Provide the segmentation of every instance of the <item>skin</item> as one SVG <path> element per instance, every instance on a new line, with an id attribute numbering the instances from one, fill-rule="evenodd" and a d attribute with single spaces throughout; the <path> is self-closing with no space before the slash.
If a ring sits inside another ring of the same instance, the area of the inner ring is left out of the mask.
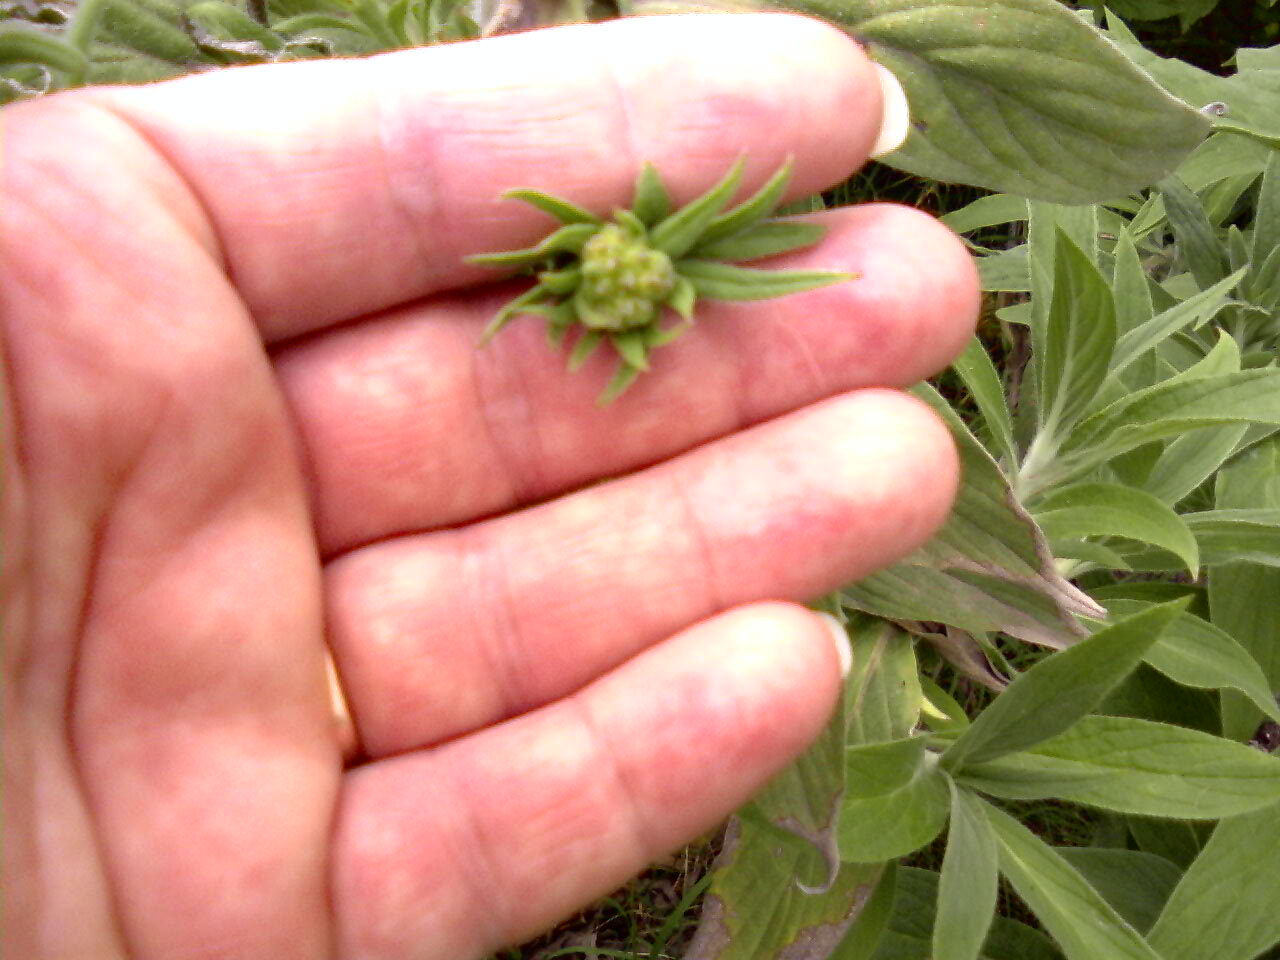
<path id="1" fill-rule="evenodd" d="M 570 377 L 533 318 L 514 323 L 484 352 L 474 342 L 493 310 L 519 289 L 460 259 L 533 242 L 550 226 L 537 212 L 496 196 L 511 186 L 539 187 L 603 212 L 628 200 L 639 164 L 652 159 L 682 203 L 711 185 L 741 152 L 750 156 L 746 191 L 794 154 L 796 198 L 837 182 L 864 161 L 881 116 L 874 73 L 854 42 L 814 20 L 758 15 L 661 18 L 553 30 L 366 59 L 233 69 L 145 87 L 76 91 L 4 110 L 0 217 L 0 323 L 5 361 L 3 530 L 5 956 L 33 958 L 468 958 L 532 935 L 723 819 L 809 743 L 824 725 L 840 684 L 836 652 L 821 623 L 798 603 L 892 562 L 922 543 L 946 516 L 958 467 L 946 429 L 900 389 L 944 366 L 973 332 L 976 273 L 957 239 L 922 213 L 883 204 L 825 213 L 826 241 L 775 265 L 856 271 L 857 281 L 763 304 L 707 305 L 697 327 L 610 409 L 593 404 L 613 365 L 603 354 Z M 324 653 L 331 650 L 360 736 L 356 754 L 330 708 Z"/>

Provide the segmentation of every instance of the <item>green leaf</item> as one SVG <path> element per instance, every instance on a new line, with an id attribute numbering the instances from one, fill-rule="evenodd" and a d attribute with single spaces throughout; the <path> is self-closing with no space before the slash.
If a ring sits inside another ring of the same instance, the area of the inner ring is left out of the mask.
<path id="1" fill-rule="evenodd" d="M 835 883 L 841 860 L 835 835 L 847 778 L 846 745 L 849 737 L 850 723 L 859 683 L 871 682 L 866 663 L 852 682 L 846 683 L 836 709 L 824 730 L 810 747 L 762 790 L 747 807 L 747 814 L 809 842 L 821 859 L 822 873 L 796 879 L 803 889 L 816 893 L 825 893 Z M 863 640 L 868 624 L 860 620 L 854 623 L 851 643 Z M 873 635 L 868 638 L 873 645 L 877 638 Z"/>
<path id="2" fill-rule="evenodd" d="M 883 869 L 883 864 L 842 864 L 835 882 L 824 894 L 807 894 L 796 885 L 795 877 L 815 874 L 820 870 L 819 856 L 809 844 L 767 825 L 736 819 L 731 822 L 721 853 L 717 858 L 696 934 L 683 956 L 687 960 L 825 960 L 859 916 L 860 911 L 873 894 Z"/>
<path id="3" fill-rule="evenodd" d="M 1113 358 L 1113 371 L 1122 368 L 1121 360 L 1129 353 L 1128 334 L 1154 318 L 1154 310 L 1146 272 L 1141 263 L 1131 231 L 1126 229 L 1119 235 L 1115 250 L 1115 262 L 1112 291 L 1116 309 L 1117 329 L 1119 336 Z"/>
<path id="4" fill-rule="evenodd" d="M 1252 369 L 1238 372 L 1188 379 L 1176 378 L 1138 392 L 1100 411 L 1081 423 L 1069 442 L 1067 453 L 1039 478 L 1045 486 L 1069 479 L 1142 444 L 1166 438 L 1199 427 L 1231 423 L 1261 423 L 1280 426 L 1280 369 Z"/>
<path id="5" fill-rule="evenodd" d="M 1253 221 L 1251 234 L 1251 258 L 1257 265 L 1269 257 L 1274 259 L 1275 251 L 1280 248 L 1280 151 L 1270 151 L 1263 177 Z"/>
<path id="6" fill-rule="evenodd" d="M 1136 844 L 1142 851 L 1158 855 L 1184 870 L 1198 856 L 1203 842 L 1198 828 L 1205 826 L 1188 821 L 1131 816 L 1126 818 L 1127 826 Z"/>
<path id="7" fill-rule="evenodd" d="M 754 194 L 740 205 L 716 217 L 701 233 L 697 242 L 698 246 L 729 238 L 757 224 L 772 213 L 779 204 L 789 182 L 793 168 L 793 161 L 789 158 L 776 173 Z"/>
<path id="8" fill-rule="evenodd" d="M 1256 81 L 1256 74 L 1239 73 L 1232 77 L 1220 77 L 1176 59 L 1164 59 L 1143 48 L 1134 36 L 1110 15 L 1107 23 L 1111 34 L 1124 53 L 1174 94 L 1198 105 L 1219 101 L 1227 103 L 1229 116 L 1214 119 L 1214 128 L 1218 130 L 1237 131 L 1265 142 L 1275 140 L 1280 133 L 1280 112 L 1276 106 L 1274 94 Z"/>
<path id="9" fill-rule="evenodd" d="M 1101 617 L 1105 613 L 1090 598 L 1060 575 L 1053 563 L 1048 545 L 1031 516 L 1021 507 L 1001 469 L 937 391 L 923 384 L 911 392 L 932 407 L 950 428 L 960 453 L 963 481 L 950 517 L 933 539 L 899 563 L 846 588 L 842 595 L 848 605 L 885 617 L 906 620 L 940 621 L 977 634 L 999 630 L 1033 643 L 1062 648 L 1088 633 L 1073 620 L 1075 613 Z"/>
<path id="10" fill-rule="evenodd" d="M 711 261 L 684 259 L 677 264 L 678 275 L 690 281 L 700 297 L 716 300 L 739 301 L 768 299 L 806 291 L 854 279 L 852 274 L 827 271 L 785 271 L 743 267 Z"/>
<path id="11" fill-rule="evenodd" d="M 920 702 L 919 671 L 911 638 L 900 628 L 883 620 L 853 615 L 848 626 L 852 651 L 852 663 L 846 683 L 851 699 L 848 708 L 849 713 L 848 744 L 853 745 L 899 740 L 908 737 L 918 721 Z"/>
<path id="12" fill-rule="evenodd" d="M 829 960 L 871 960 L 886 932 L 894 908 L 897 880 L 898 861 L 891 861 L 886 864 L 874 891 L 863 906 L 855 923 L 849 929 L 831 954 Z"/>
<path id="13" fill-rule="evenodd" d="M 932 960 L 932 936 L 940 877 L 935 871 L 900 866 L 897 871 L 897 885 L 893 909 L 883 941 L 872 960 Z M 987 940 L 980 955 L 981 960 L 1061 960 L 1061 955 L 1045 935 L 1021 923 L 997 915 L 993 921 Z M 860 956 L 847 958 L 837 954 L 832 960 L 863 960 Z"/>
<path id="14" fill-rule="evenodd" d="M 1245 561 L 1280 568 L 1280 509 L 1237 509 L 1233 510 L 1216 510 L 1183 515 L 1200 545 L 1206 562 L 1215 564 Z"/>
<path id="15" fill-rule="evenodd" d="M 693 316 L 693 310 L 698 292 L 691 281 L 677 275 L 672 292 L 665 303 L 687 322 L 692 322 Z"/>
<path id="16" fill-rule="evenodd" d="M 1007 464 L 1013 465 L 1017 462 L 1016 446 L 1013 437 L 1013 430 L 1002 381 L 982 342 L 976 336 L 971 338 L 963 353 L 953 362 L 953 368 L 961 378 L 973 397 L 994 440 L 997 451 Z"/>
<path id="17" fill-rule="evenodd" d="M 720 213 L 736 191 L 744 169 L 744 161 L 740 158 L 719 182 L 703 194 L 679 210 L 671 214 L 653 227 L 650 233 L 651 246 L 664 252 L 674 260 L 684 256 L 701 238 L 705 230 Z"/>
<path id="18" fill-rule="evenodd" d="M 1045 431 L 1055 436 L 1069 429 L 1090 404 L 1104 379 L 1116 344 L 1116 326 L 1114 305 L 1108 285 L 1092 262 L 1067 234 L 1059 229 L 1056 240 L 1054 292 L 1048 313 L 1043 353 L 1037 366 L 1038 379 L 1041 389 L 1041 422 Z"/>
<path id="19" fill-rule="evenodd" d="M 1030 747 L 1063 732 L 1088 713 L 1141 661 L 1142 657 L 1167 626 L 1186 606 L 1188 601 L 1173 601 L 1125 618 L 1072 647 L 1048 657 L 1021 675 L 976 718 L 970 727 L 949 747 L 943 757 L 943 765 L 954 771 Z"/>
<path id="20" fill-rule="evenodd" d="M 1259 598 L 1280 596 L 1280 569 L 1239 562 L 1227 562 L 1210 568 L 1208 590 L 1212 622 L 1238 641 L 1257 660 L 1264 674 L 1266 691 L 1280 691 L 1280 620 L 1280 604 L 1260 602 Z M 1249 506 L 1280 508 L 1280 434 L 1250 448 L 1230 462 L 1217 474 L 1215 495 L 1217 505 L 1224 509 L 1237 509 Z M 1225 734 L 1240 739 L 1251 737 L 1259 716 L 1257 709 L 1235 697 L 1224 695 L 1222 707 Z"/>
<path id="21" fill-rule="evenodd" d="M 555 253 L 562 252 L 579 253 L 588 240 L 594 235 L 597 229 L 593 224 L 577 223 L 561 227 L 532 247 L 510 251 L 473 255 L 465 258 L 466 262 L 484 266 L 514 268 L 536 264 Z"/>
<path id="22" fill-rule="evenodd" d="M 1070 204 L 1098 202 L 1133 192 L 1167 175 L 1208 134 L 1209 120 L 1164 91 L 1114 47 L 1062 5 L 1041 0 L 986 0 L 976 15 L 974 4 L 947 0 L 786 0 L 775 5 L 832 20 L 867 43 L 874 58 L 891 69 L 907 90 L 914 130 L 904 146 L 885 161 L 920 176 Z"/>
<path id="23" fill-rule="evenodd" d="M 175 72 L 184 71 L 191 65 L 203 60 L 194 42 L 179 25 L 177 16 L 164 17 L 139 4 L 123 0 L 110 0 L 101 11 L 96 40 L 114 42 L 172 66 Z"/>
<path id="24" fill-rule="evenodd" d="M 651 227 L 666 217 L 670 211 L 671 201 L 659 174 L 655 167 L 650 163 L 645 163 L 637 180 L 633 205 L 633 212 L 646 227 Z"/>
<path id="25" fill-rule="evenodd" d="M 649 365 L 647 355 L 647 343 L 645 331 L 640 330 L 611 333 L 610 339 L 616 351 L 626 364 L 639 370 L 649 370 Z"/>
<path id="26" fill-rule="evenodd" d="M 771 220 L 759 223 L 739 233 L 711 243 L 701 243 L 691 252 L 694 256 L 708 260 L 739 261 L 750 261 L 772 256 L 811 246 L 821 241 L 826 229 L 819 224 Z"/>
<path id="27" fill-rule="evenodd" d="M 1097 568 L 1116 571 L 1127 571 L 1131 569 L 1124 557 L 1115 551 L 1096 542 L 1078 539 L 1055 539 L 1053 550 L 1056 558 L 1078 560 L 1093 564 Z"/>
<path id="28" fill-rule="evenodd" d="M 568 363 L 569 372 L 575 372 L 582 368 L 589 358 L 599 345 L 603 338 L 602 332 L 597 330 L 588 330 L 578 339 L 571 351 Z"/>
<path id="29" fill-rule="evenodd" d="M 222 0 L 205 0 L 189 7 L 186 12 L 190 20 L 203 26 L 216 38 L 227 41 L 254 41 L 261 45 L 262 51 L 277 52 L 283 49 L 284 41 L 280 35 L 264 27 L 241 10 Z"/>
<path id="30" fill-rule="evenodd" d="M 1211 319 L 1229 301 L 1229 294 L 1245 275 L 1245 269 L 1241 269 L 1154 317 L 1132 328 L 1117 341 L 1111 372 L 1118 374 L 1169 336 L 1188 326 L 1197 327 Z"/>
<path id="31" fill-rule="evenodd" d="M 84 55 L 73 46 L 53 37 L 41 30 L 13 24 L 6 24 L 0 30 L 0 64 L 37 64 L 65 73 L 74 80 L 83 76 L 87 65 Z"/>
<path id="32" fill-rule="evenodd" d="M 1219 282 L 1227 273 L 1226 251 L 1215 236 L 1214 229 L 1198 199 L 1177 176 L 1172 176 L 1160 182 L 1159 189 L 1165 201 L 1166 212 L 1179 244 L 1179 251 L 1200 287 L 1206 289 Z"/>
<path id="33" fill-rule="evenodd" d="M 985 810 L 999 842 L 1001 871 L 1071 960 L 1167 960 L 1158 954 L 1057 851 L 1047 845 L 1013 818 L 988 804 Z"/>
<path id="34" fill-rule="evenodd" d="M 503 198 L 520 200 L 559 220 L 565 225 L 585 224 L 599 227 L 603 222 L 598 216 L 570 202 L 537 190 L 525 188 L 518 188 L 502 193 Z"/>
<path id="35" fill-rule="evenodd" d="M 1235 689 L 1250 699 L 1261 712 L 1280 723 L 1280 712 L 1267 677 L 1250 652 L 1223 629 L 1190 613 L 1184 613 L 1172 623 L 1146 655 L 1146 662 L 1170 678 L 1185 686 L 1210 689 Z M 1118 599 L 1107 602 L 1112 614 L 1121 616 L 1140 611 L 1148 605 L 1138 601 Z M 1260 597 L 1274 594 L 1256 593 L 1249 597 L 1251 607 L 1265 607 L 1270 605 L 1255 602 Z"/>
<path id="36" fill-rule="evenodd" d="M 618 366 L 613 376 L 597 400 L 597 405 L 606 406 L 613 402 L 633 384 L 642 370 L 625 362 Z"/>
<path id="37" fill-rule="evenodd" d="M 1164 960 L 1204 960 L 1206 945 L 1211 944 L 1213 960 L 1251 960 L 1280 941 L 1280 912 L 1273 908 L 1280 900 L 1280 804 L 1221 822 L 1197 859 L 1192 863 L 1170 897 L 1149 938 Z"/>
<path id="38" fill-rule="evenodd" d="M 1194 429 L 1173 438 L 1163 449 L 1142 485 L 1143 489 L 1163 502 L 1172 505 L 1182 500 L 1218 470 L 1226 459 L 1235 451 L 1249 428 L 1249 424 L 1229 424 L 1221 426 Z"/>
<path id="39" fill-rule="evenodd" d="M 1068 847 L 1055 847 L 1056 851 L 1092 885 L 1122 917 L 1139 932 L 1146 933 L 1154 924 L 1170 894 L 1181 878 L 1182 872 L 1176 865 L 1162 857 L 1135 850 Z"/>
<path id="40" fill-rule="evenodd" d="M 952 211 L 941 216 L 940 221 L 958 234 L 976 231 L 984 228 L 1027 219 L 1029 215 L 1026 198 L 1012 194 L 995 194 L 981 197 L 958 210 Z"/>
<path id="41" fill-rule="evenodd" d="M 1048 590 L 994 576 L 958 569 L 935 569 L 923 551 L 894 566 L 848 586 L 841 596 L 848 606 L 891 619 L 942 622 L 976 635 L 1003 632 L 1029 642 L 1056 648 L 1065 647 L 1078 638 L 1073 621 L 1063 622 L 1061 608 Z"/>
<path id="42" fill-rule="evenodd" d="M 1059 488 L 1039 503 L 1033 512 L 1037 522 L 1051 541 L 1096 536 L 1117 536 L 1130 538 L 1163 547 L 1182 559 L 1193 579 L 1199 572 L 1199 554 L 1195 536 L 1181 517 L 1155 497 L 1142 491 L 1116 484 L 1093 482 Z"/>
<path id="43" fill-rule="evenodd" d="M 1013 248 L 979 257 L 976 261 L 981 289 L 986 292 L 1030 292 L 1032 288 L 1030 273 L 1029 251 L 1027 245 L 1024 244 Z"/>
<path id="44" fill-rule="evenodd" d="M 915 737 L 853 745 L 845 748 L 843 757 L 838 760 L 847 769 L 842 781 L 845 799 L 860 800 L 883 796 L 904 787 L 921 774 L 928 762 L 925 757 L 927 740 L 923 737 Z"/>
<path id="45" fill-rule="evenodd" d="M 546 292 L 540 285 L 535 285 L 513 299 L 503 306 L 484 329 L 479 340 L 481 346 L 487 344 L 507 323 L 526 312 L 532 312 L 526 309 L 538 305 L 546 296 Z"/>
<path id="46" fill-rule="evenodd" d="M 899 788 L 878 796 L 847 800 L 843 803 L 838 827 L 839 849 L 842 858 L 859 862 L 876 862 L 907 854 L 924 846 L 936 837 L 946 823 L 949 811 L 949 780 L 938 767 L 937 756 L 924 751 L 913 776 Z M 857 771 L 850 768 L 851 780 Z"/>
<path id="47" fill-rule="evenodd" d="M 1020 754 L 966 767 L 959 780 L 969 788 L 1011 799 L 1057 798 L 1129 814 L 1186 819 L 1212 819 L 1246 812 L 1280 801 L 1280 762 L 1258 750 L 1195 730 L 1133 718 L 1088 715 L 1064 733 Z"/>
<path id="48" fill-rule="evenodd" d="M 933 960 L 977 960 L 988 933 L 996 903 L 998 874 L 998 852 L 995 837 L 980 800 L 953 782 L 951 786 L 951 810 L 948 840 L 940 877 L 937 912 L 933 933 Z"/>
<path id="49" fill-rule="evenodd" d="M 300 34 L 320 29 L 334 29 L 350 31 L 358 29 L 352 21 L 331 14 L 319 13 L 303 13 L 273 23 L 273 29 L 280 34 L 293 35 Z"/>
<path id="50" fill-rule="evenodd" d="M 963 708 L 952 696 L 928 676 L 922 675 L 920 679 L 921 690 L 926 702 L 922 703 L 922 719 L 934 733 L 958 733 L 968 726 L 970 721 Z"/>

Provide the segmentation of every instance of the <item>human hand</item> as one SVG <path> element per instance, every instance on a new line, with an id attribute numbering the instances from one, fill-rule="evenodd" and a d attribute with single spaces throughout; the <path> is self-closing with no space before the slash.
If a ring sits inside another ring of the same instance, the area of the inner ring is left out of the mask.
<path id="1" fill-rule="evenodd" d="M 702 306 L 698 326 L 610 409 L 593 403 L 612 366 L 603 355 L 572 377 L 529 318 L 477 353 L 477 334 L 513 289 L 462 258 L 536 240 L 548 222 L 497 194 L 514 185 L 542 188 L 603 212 L 627 202 L 640 163 L 653 160 L 680 203 L 699 193 L 745 153 L 752 187 L 794 154 L 793 197 L 836 183 L 864 160 L 881 120 L 876 76 L 854 42 L 815 21 L 779 16 L 657 18 L 554 30 L 371 58 L 232 69 L 147 87 L 76 91 L 4 110 L 0 312 L 7 377 L 3 553 L 7 955 L 17 957 L 466 958 L 531 935 L 725 817 L 802 749 L 824 726 L 839 687 L 838 656 L 821 621 L 796 604 L 891 562 L 921 543 L 944 518 L 956 483 L 957 461 L 944 427 L 897 389 L 945 366 L 973 329 L 976 274 L 957 239 L 921 213 L 884 204 L 827 212 L 824 242 L 779 264 L 856 271 L 860 280 L 770 302 Z M 359 753 L 345 762 L 325 679 L 330 648 L 359 732 Z"/>

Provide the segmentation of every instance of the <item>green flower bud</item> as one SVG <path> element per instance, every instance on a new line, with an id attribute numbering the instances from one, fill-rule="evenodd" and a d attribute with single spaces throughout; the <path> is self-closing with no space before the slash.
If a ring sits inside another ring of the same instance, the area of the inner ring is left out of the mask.
<path id="1" fill-rule="evenodd" d="M 664 300 L 675 286 L 675 270 L 668 255 L 648 246 L 644 239 L 630 236 L 622 227 L 611 223 L 604 226 L 584 244 L 581 256 L 584 281 L 575 297 L 583 323 L 590 329 L 620 331 L 642 327 L 654 321 Z"/>

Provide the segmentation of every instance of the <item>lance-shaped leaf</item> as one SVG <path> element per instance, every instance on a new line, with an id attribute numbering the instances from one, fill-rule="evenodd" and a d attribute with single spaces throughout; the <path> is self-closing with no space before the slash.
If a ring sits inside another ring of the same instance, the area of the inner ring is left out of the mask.
<path id="1" fill-rule="evenodd" d="M 1192 430 L 1174 438 L 1165 445 L 1147 477 L 1141 484 L 1142 489 L 1169 505 L 1178 503 L 1218 470 L 1227 459 L 1238 449 L 1240 442 L 1250 428 L 1250 424 L 1229 424 L 1221 426 Z"/>
<path id="2" fill-rule="evenodd" d="M 1147 653 L 1146 662 L 1170 678 L 1185 686 L 1209 689 L 1234 689 L 1252 701 L 1255 708 L 1280 723 L 1280 712 L 1266 674 L 1248 650 L 1223 629 L 1190 613 L 1185 613 L 1173 621 Z M 1112 615 L 1125 616 L 1146 608 L 1148 604 L 1135 600 L 1118 599 L 1107 602 Z M 1252 602 L 1260 597 L 1274 594 L 1252 593 L 1250 607 L 1267 607 L 1271 605 Z M 1211 585 L 1210 603 L 1213 595 Z"/>
<path id="3" fill-rule="evenodd" d="M 816 224 L 788 221 L 771 220 L 759 223 L 741 232 L 714 242 L 699 245 L 693 253 L 697 256 L 712 260 L 749 261 L 777 255 L 813 245 L 823 238 L 824 228 Z"/>
<path id="4" fill-rule="evenodd" d="M 944 214 L 940 218 L 941 222 L 954 231 L 962 234 L 989 227 L 1027 219 L 1029 215 L 1026 197 L 1010 194 L 995 194 L 988 196 L 983 196 L 961 208 Z"/>
<path id="5" fill-rule="evenodd" d="M 504 192 L 503 198 L 520 200 L 558 219 L 565 225 L 582 224 L 601 225 L 601 219 L 589 211 L 561 198 L 531 189 L 519 188 Z"/>
<path id="6" fill-rule="evenodd" d="M 732 197 L 741 179 L 744 167 L 744 161 L 740 158 L 720 181 L 703 194 L 667 217 L 652 228 L 650 239 L 653 246 L 674 259 L 682 257 L 696 244 L 709 225 L 715 220 Z"/>
<path id="7" fill-rule="evenodd" d="M 1030 292 L 1032 288 L 1028 247 L 1024 244 L 1013 248 L 979 257 L 976 262 L 979 274 L 980 288 L 986 292 Z"/>
<path id="8" fill-rule="evenodd" d="M 874 954 L 873 960 L 933 960 L 932 943 L 940 877 L 935 871 L 909 867 L 899 867 L 897 871 L 897 887 L 894 905 L 880 950 Z M 1061 960 L 1061 954 L 1043 933 L 1016 921 L 996 916 L 980 953 L 981 960 Z M 865 960 L 860 956 L 846 957 L 838 954 L 832 960 Z"/>
<path id="9" fill-rule="evenodd" d="M 706 256 L 696 252 L 705 244 L 726 239 L 755 225 L 771 214 L 780 202 L 792 175 L 793 162 L 790 158 L 757 192 L 738 206 L 714 218 L 699 236 L 696 246 L 693 250 L 695 256 Z"/>
<path id="10" fill-rule="evenodd" d="M 988 933 L 996 903 L 998 875 L 998 853 L 995 837 L 980 800 L 968 791 L 952 782 L 950 823 L 938 894 L 938 906 L 933 935 L 933 960 L 977 960 Z"/>
<path id="11" fill-rule="evenodd" d="M 785 832 L 749 820 L 732 820 L 704 902 L 698 929 L 683 960 L 826 960 L 854 923 L 877 887 L 883 864 L 843 864 L 833 885 L 822 894 L 805 893 L 794 883 L 795 877 L 822 873 L 821 859 L 811 845 Z"/>
<path id="12" fill-rule="evenodd" d="M 256 54 L 264 58 L 283 49 L 285 41 L 281 35 L 264 27 L 242 10 L 223 0 L 203 0 L 187 8 L 187 15 L 192 24 L 207 31 L 214 42 L 221 42 L 232 52 L 238 49 L 253 49 Z"/>
<path id="13" fill-rule="evenodd" d="M 652 164 L 646 162 L 637 180 L 633 204 L 633 212 L 646 227 L 651 227 L 670 214 L 671 200 L 658 172 Z"/>
<path id="14" fill-rule="evenodd" d="M 992 806 L 985 804 L 985 811 L 998 840 L 1001 871 L 1061 947 L 1069 960 L 1162 960 L 1133 927 L 1058 853 L 1012 817 Z"/>
<path id="15" fill-rule="evenodd" d="M 593 225 L 585 223 L 575 223 L 560 228 L 532 247 L 518 250 L 473 255 L 466 258 L 467 262 L 487 266 L 497 266 L 517 268 L 534 264 L 557 252 L 580 252 L 587 241 L 597 231 Z"/>
<path id="16" fill-rule="evenodd" d="M 1013 436 L 1013 429 L 1002 381 L 982 342 L 976 336 L 971 338 L 963 353 L 953 362 L 953 368 L 963 381 L 970 392 L 994 441 L 996 451 L 1010 466 L 1016 462 L 1016 448 Z"/>
<path id="17" fill-rule="evenodd" d="M 912 132 L 905 145 L 887 158 L 887 162 L 917 175 L 1069 204 L 1097 202 L 1128 194 L 1166 176 L 1208 134 L 1209 120 L 1162 89 L 1092 28 L 1059 3 L 1046 0 L 777 0 L 774 5 L 819 16 L 845 27 L 868 44 L 873 57 L 891 69 L 903 84 L 911 106 Z"/>
<path id="18" fill-rule="evenodd" d="M 1245 275 L 1245 270 L 1241 269 L 1161 313 L 1129 328 L 1117 342 L 1112 367 L 1112 374 L 1121 372 L 1169 336 L 1187 326 L 1198 326 L 1211 318 L 1227 303 L 1230 292 Z M 1141 306 L 1133 308 L 1142 311 Z M 1139 294 L 1129 293 L 1135 297 Z"/>
<path id="19" fill-rule="evenodd" d="M 1083 718 L 1068 731 L 1021 753 L 966 767 L 959 780 L 972 789 L 1012 799 L 1060 798 L 1122 813 L 1185 819 L 1214 819 L 1243 813 L 1280 801 L 1280 762 L 1253 748 L 1195 730 L 1126 717 L 1092 716 Z"/>
<path id="20" fill-rule="evenodd" d="M 1053 295 L 1047 314 L 1042 352 L 1035 360 L 1041 397 L 1040 406 L 1042 428 L 1054 437 L 1068 430 L 1091 403 L 1106 376 L 1116 341 L 1115 311 L 1110 288 L 1086 253 L 1059 226 L 1055 242 Z"/>
<path id="21" fill-rule="evenodd" d="M 19 25 L 7 24 L 0 31 L 0 65 L 27 64 L 38 64 L 67 74 L 73 82 L 83 77 L 87 64 L 85 57 L 79 49 L 40 30 Z"/>
<path id="22" fill-rule="evenodd" d="M 1280 804 L 1223 821 L 1176 887 L 1148 938 L 1164 960 L 1204 960 L 1206 944 L 1211 944 L 1213 960 L 1252 960 L 1280 941 L 1280 911 L 1273 908 L 1280 900 Z"/>
<path id="23" fill-rule="evenodd" d="M 1280 508 L 1257 509 L 1214 510 L 1181 515 L 1197 541 L 1203 563 L 1214 566 L 1236 562 L 1244 562 L 1271 567 L 1280 567 Z M 1171 570 L 1176 562 L 1168 552 L 1161 550 L 1119 547 L 1129 564 L 1136 570 Z"/>
<path id="24" fill-rule="evenodd" d="M 1067 481 L 1121 454 L 1151 441 L 1164 439 L 1198 427 L 1235 423 L 1257 423 L 1280 427 L 1280 369 L 1245 370 L 1189 379 L 1175 378 L 1140 391 L 1101 410 L 1081 423 L 1071 438 L 1067 452 L 1040 474 L 1039 481 L 1046 486 Z"/>
<path id="25" fill-rule="evenodd" d="M 1166 212 L 1178 243 L 1180 255 L 1202 289 L 1210 288 L 1228 273 L 1226 253 L 1202 204 L 1192 191 L 1175 175 L 1160 182 L 1159 189 L 1164 199 Z"/>
<path id="26" fill-rule="evenodd" d="M 1177 555 L 1183 561 L 1191 577 L 1197 576 L 1200 561 L 1196 537 L 1180 516 L 1158 499 L 1140 490 L 1118 484 L 1102 483 L 1081 483 L 1056 490 L 1037 505 L 1032 514 L 1050 541 L 1098 536 L 1119 536 L 1157 545 Z"/>
<path id="27" fill-rule="evenodd" d="M 1139 850 L 1068 847 L 1055 847 L 1056 852 L 1081 874 L 1128 923 L 1141 933 L 1148 931 L 1155 922 L 1170 894 L 1181 878 L 1182 872 L 1175 864 L 1165 858 Z"/>
<path id="28" fill-rule="evenodd" d="M 1088 632 L 1075 620 L 1075 615 L 1105 616 L 1103 609 L 1058 573 L 1047 542 L 1029 514 L 1021 507 L 1001 469 L 934 388 L 921 386 L 912 391 L 945 419 L 956 441 L 961 460 L 963 481 L 954 508 L 946 524 L 932 540 L 898 564 L 846 588 L 843 596 L 848 604 L 868 612 L 897 619 L 941 621 L 978 634 L 999 630 L 1034 643 L 1063 648 Z"/>
<path id="29" fill-rule="evenodd" d="M 688 259 L 680 261 L 677 275 L 691 281 L 699 297 L 713 300 L 744 301 L 776 298 L 854 279 L 852 274 L 831 271 L 769 270 L 737 266 L 721 262 Z"/>
<path id="30" fill-rule="evenodd" d="M 1130 341 L 1126 339 L 1131 332 L 1151 320 L 1155 313 L 1146 272 L 1142 265 L 1131 229 L 1125 229 L 1119 234 L 1115 249 L 1115 263 L 1113 275 L 1112 292 L 1116 308 L 1117 330 L 1119 337 L 1113 357 L 1113 370 L 1121 369 Z"/>
<path id="31" fill-rule="evenodd" d="M 1117 622 L 1075 646 L 1049 656 L 1018 677 L 974 721 L 943 755 L 943 765 L 954 771 L 1028 748 L 1063 732 L 1095 708 L 1116 685 L 1128 675 L 1165 628 L 1187 606 L 1188 600 L 1180 600 L 1156 606 Z"/>
<path id="32" fill-rule="evenodd" d="M 1253 563 L 1225 562 L 1210 568 L 1208 593 L 1212 622 L 1238 641 L 1257 661 L 1265 677 L 1264 688 L 1268 692 L 1280 690 L 1280 617 L 1280 602 L 1258 602 L 1262 597 L 1280 597 L 1280 568 Z M 1217 475 L 1215 494 L 1217 506 L 1224 509 L 1280 508 L 1280 438 L 1278 434 L 1256 445 L 1228 463 Z M 1224 733 L 1238 739 L 1251 738 L 1259 718 L 1257 707 L 1230 695 L 1224 695 L 1222 705 Z"/>

